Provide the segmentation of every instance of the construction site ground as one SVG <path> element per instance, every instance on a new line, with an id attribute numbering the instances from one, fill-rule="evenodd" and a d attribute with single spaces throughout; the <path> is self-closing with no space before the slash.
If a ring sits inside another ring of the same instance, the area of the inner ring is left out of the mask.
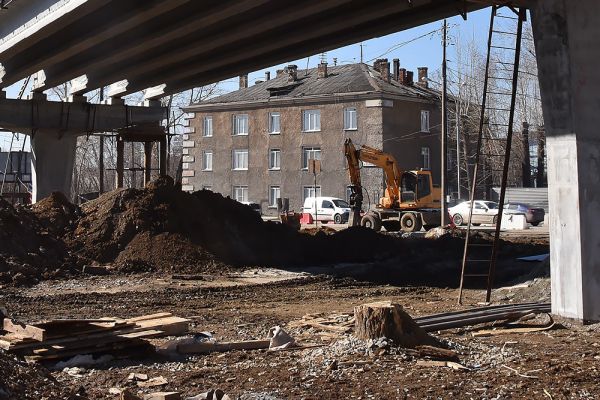
<path id="1" fill-rule="evenodd" d="M 193 396 L 212 388 L 220 388 L 233 398 L 256 399 L 448 399 L 506 399 L 510 398 L 593 399 L 600 397 L 600 327 L 596 325 L 580 325 L 560 320 L 564 327 L 543 332 L 473 338 L 469 332 L 472 328 L 445 331 L 435 335 L 449 342 L 460 355 L 460 363 L 471 370 L 421 366 L 416 359 L 399 349 L 374 344 L 370 347 L 346 334 L 328 335 L 313 329 L 285 328 L 288 323 L 308 313 L 351 313 L 354 306 L 378 300 L 392 300 L 402 304 L 413 317 L 476 306 L 483 298 L 482 290 L 467 290 L 464 306 L 457 306 L 457 290 L 453 288 L 412 287 L 360 282 L 351 278 L 334 277 L 303 272 L 248 268 L 238 272 L 175 280 L 171 276 L 143 275 L 95 277 L 43 282 L 26 290 L 9 287 L 2 297 L 12 316 L 24 321 L 54 318 L 93 318 L 105 316 L 130 316 L 167 311 L 190 319 L 192 332 L 210 331 L 218 340 L 236 340 L 265 338 L 270 327 L 280 325 L 303 343 L 324 345 L 307 349 L 272 352 L 263 350 L 226 352 L 174 358 L 142 355 L 83 368 L 61 368 L 52 370 L 50 379 L 56 379 L 58 384 L 96 399 L 119 397 L 109 392 L 111 388 L 132 388 L 134 392 L 148 393 L 158 388 L 141 389 L 126 378 L 133 372 L 167 379 L 161 390 L 180 391 L 186 396 Z M 549 282 L 547 277 L 524 282 L 510 289 L 494 290 L 493 301 L 503 303 L 548 300 Z"/>

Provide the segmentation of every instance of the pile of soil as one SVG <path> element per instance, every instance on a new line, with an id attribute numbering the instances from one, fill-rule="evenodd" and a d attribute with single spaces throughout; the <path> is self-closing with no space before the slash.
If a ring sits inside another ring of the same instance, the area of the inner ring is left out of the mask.
<path id="1" fill-rule="evenodd" d="M 62 235 L 73 227 L 76 220 L 80 215 L 80 211 L 78 207 L 69 202 L 65 195 L 59 192 L 53 192 L 50 196 L 34 204 L 31 209 L 38 219 L 41 225 L 50 232 L 56 235 Z"/>
<path id="2" fill-rule="evenodd" d="M 49 371 L 39 365 L 29 364 L 21 360 L 14 356 L 7 354 L 0 350 L 0 384 L 0 400 L 27 399 L 37 400 L 40 399 L 74 399 L 79 397 L 75 396 L 70 393 L 69 389 L 57 382 L 52 376 Z"/>
<path id="3" fill-rule="evenodd" d="M 0 283 L 29 284 L 36 283 L 39 279 L 62 275 L 61 271 L 68 270 L 71 261 L 64 243 L 45 227 L 31 210 L 21 207 L 15 207 L 0 197 Z"/>

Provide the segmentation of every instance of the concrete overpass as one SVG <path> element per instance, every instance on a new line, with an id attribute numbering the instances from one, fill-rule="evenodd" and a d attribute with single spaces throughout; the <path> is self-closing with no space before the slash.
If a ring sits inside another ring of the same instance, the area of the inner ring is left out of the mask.
<path id="1" fill-rule="evenodd" d="M 73 101 L 84 101 L 81 95 L 99 87 L 110 85 L 110 103 L 118 107 L 120 96 L 143 90 L 145 100 L 155 100 L 165 95 L 275 64 L 481 8 L 493 2 L 485 0 L 300 0 L 293 2 L 273 0 L 149 0 L 142 2 L 130 0 L 13 0 L 0 14 L 0 88 L 39 71 L 36 93 L 66 82 L 71 82 Z M 600 231 L 597 227 L 600 211 L 600 81 L 596 71 L 600 58 L 600 3 L 596 0 L 555 0 L 503 1 L 495 2 L 527 5 L 532 12 L 547 138 L 550 216 L 553 311 L 561 315 L 587 320 L 600 320 Z M 61 150 L 63 146 L 55 145 L 54 163 L 61 163 L 60 157 L 72 153 L 72 149 Z M 51 107 L 47 102 L 35 99 L 21 107 L 38 108 Z M 52 135 L 41 148 L 63 140 L 55 126 Z M 0 127 L 7 124 L 7 115 L 0 99 Z M 20 125 L 25 133 L 31 130 L 32 119 L 23 118 Z M 68 179 L 69 171 L 64 171 L 63 179 Z"/>

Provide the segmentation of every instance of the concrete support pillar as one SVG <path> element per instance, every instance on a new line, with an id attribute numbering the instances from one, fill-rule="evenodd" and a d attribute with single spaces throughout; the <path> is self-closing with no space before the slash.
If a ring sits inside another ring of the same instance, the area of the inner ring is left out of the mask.
<path id="1" fill-rule="evenodd" d="M 536 2 L 532 10 L 532 18 L 537 55 L 547 141 L 548 161 L 549 208 L 551 248 L 552 309 L 558 315 L 586 321 L 600 321 L 600 231 L 598 227 L 600 212 L 600 111 L 600 81 L 597 72 L 600 61 L 600 24 L 596 21 L 600 11 L 600 2 L 596 0 L 544 0 Z"/>
<path id="2" fill-rule="evenodd" d="M 145 186 L 149 183 L 151 179 L 152 157 L 152 152 L 153 142 L 145 142 L 144 145 L 144 186 Z"/>
<path id="3" fill-rule="evenodd" d="M 162 138 L 161 138 L 159 142 L 159 167 L 160 175 L 163 176 L 167 174 L 167 140 L 166 136 Z"/>
<path id="4" fill-rule="evenodd" d="M 121 137 L 117 137 L 116 143 L 117 145 L 117 149 L 116 172 L 116 188 L 123 188 L 124 184 L 124 146 L 125 142 Z"/>
<path id="5" fill-rule="evenodd" d="M 77 139 L 76 135 L 65 135 L 61 138 L 58 132 L 51 132 L 42 131 L 37 133 L 31 138 L 32 156 L 32 179 L 33 185 L 32 202 L 36 202 L 48 196 L 54 191 L 58 191 L 70 197 L 73 170 L 75 158 L 75 154 Z"/>

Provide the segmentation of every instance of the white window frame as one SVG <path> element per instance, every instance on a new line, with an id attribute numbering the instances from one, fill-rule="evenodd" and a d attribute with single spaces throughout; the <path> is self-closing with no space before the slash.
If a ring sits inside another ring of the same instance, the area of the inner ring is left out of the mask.
<path id="1" fill-rule="evenodd" d="M 429 147 L 421 147 L 421 158 L 422 168 L 425 170 L 430 170 L 431 168 L 431 152 Z"/>
<path id="2" fill-rule="evenodd" d="M 314 147 L 310 146 L 312 147 L 303 147 L 302 150 L 302 170 L 308 170 L 309 160 L 313 159 L 320 160 L 322 155 L 320 147 Z M 315 157 L 316 154 L 318 154 L 318 157 Z"/>
<path id="3" fill-rule="evenodd" d="M 280 170 L 281 168 L 281 150 L 279 149 L 270 149 L 269 152 L 269 170 Z"/>
<path id="4" fill-rule="evenodd" d="M 348 107 L 343 110 L 344 123 L 344 130 L 351 131 L 357 130 L 357 123 L 358 125 L 357 116 L 357 111 L 356 107 Z"/>
<path id="5" fill-rule="evenodd" d="M 233 127 L 232 134 L 235 136 L 244 136 L 248 135 L 249 129 L 249 118 L 248 114 L 234 114 L 232 121 Z"/>
<path id="6" fill-rule="evenodd" d="M 269 187 L 269 204 L 268 208 L 277 208 L 277 198 L 281 198 L 281 186 L 277 185 L 273 185 Z"/>
<path id="7" fill-rule="evenodd" d="M 241 185 L 237 186 L 233 186 L 232 191 L 232 198 L 239 202 L 248 202 L 248 186 L 246 185 Z M 240 198 L 239 194 L 241 194 L 241 200 Z"/>
<path id="8" fill-rule="evenodd" d="M 269 115 L 268 126 L 268 130 L 269 134 L 274 135 L 280 134 L 281 132 L 281 116 L 280 112 L 270 112 Z M 277 120 L 277 124 L 273 124 L 275 119 Z"/>
<path id="9" fill-rule="evenodd" d="M 316 197 L 315 194 L 315 186 L 304 186 L 302 195 L 303 197 L 303 203 L 308 198 L 321 197 L 321 186 L 319 185 L 317 186 L 316 187 Z"/>
<path id="10" fill-rule="evenodd" d="M 429 133 L 430 131 L 430 111 L 426 110 L 421 110 L 421 132 L 424 132 Z"/>
<path id="11" fill-rule="evenodd" d="M 212 137 L 213 135 L 213 120 L 212 116 L 205 116 L 203 119 L 203 137 Z"/>
<path id="12" fill-rule="evenodd" d="M 212 150 L 204 150 L 202 153 L 202 171 L 212 171 L 213 169 L 213 163 L 214 159 L 213 152 Z M 210 166 L 208 162 L 208 161 L 210 158 Z"/>
<path id="13" fill-rule="evenodd" d="M 303 132 L 316 132 L 321 131 L 321 127 L 320 118 L 321 115 L 320 110 L 316 109 L 306 110 L 302 111 L 302 128 Z"/>
<path id="14" fill-rule="evenodd" d="M 248 170 L 249 158 L 249 153 L 248 149 L 235 149 L 233 150 L 232 151 L 232 170 Z M 244 155 L 242 154 L 245 154 L 245 163 L 241 162 L 242 166 L 239 166 L 238 160 L 238 156 Z"/>

